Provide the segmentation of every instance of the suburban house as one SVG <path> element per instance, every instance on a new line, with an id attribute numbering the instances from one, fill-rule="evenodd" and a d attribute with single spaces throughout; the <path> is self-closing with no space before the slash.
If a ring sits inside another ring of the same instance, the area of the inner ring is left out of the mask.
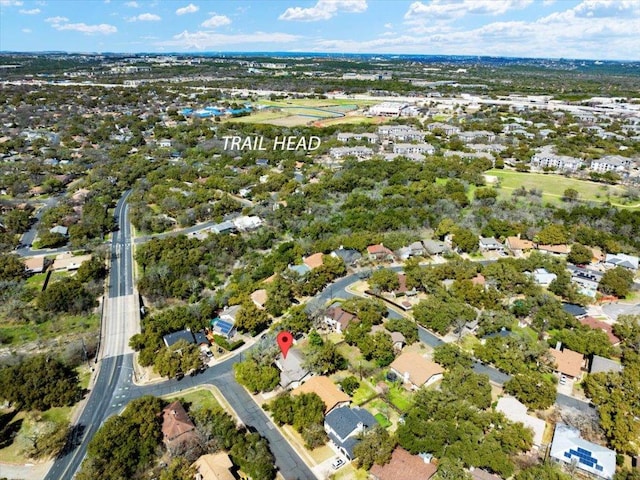
<path id="1" fill-rule="evenodd" d="M 238 305 L 233 305 L 235 306 L 226 307 L 220 312 L 217 317 L 210 321 L 213 334 L 221 335 L 227 339 L 232 338 L 236 331 L 235 326 L 236 317 L 241 307 Z"/>
<path id="2" fill-rule="evenodd" d="M 303 263 L 311 270 L 312 270 L 319 267 L 323 265 L 323 258 L 324 254 L 320 252 L 321 253 L 316 253 L 309 256 L 305 258 L 303 258 Z"/>
<path id="3" fill-rule="evenodd" d="M 267 300 L 268 295 L 266 289 L 260 289 L 251 293 L 250 297 L 253 302 L 256 306 L 256 307 L 260 309 L 264 309 L 264 306 Z"/>
<path id="4" fill-rule="evenodd" d="M 324 427 L 330 440 L 338 449 L 342 453 L 351 461 L 354 457 L 353 449 L 358 442 L 358 435 L 377 424 L 373 415 L 366 410 L 359 408 L 340 407 L 332 410 L 325 416 Z"/>
<path id="5" fill-rule="evenodd" d="M 235 480 L 235 477 L 231 471 L 234 467 L 227 453 L 223 452 L 218 452 L 216 453 L 203 455 L 196 460 L 193 465 L 196 469 L 195 480 Z"/>
<path id="6" fill-rule="evenodd" d="M 431 145 L 427 143 L 420 143 L 416 144 L 406 143 L 396 143 L 393 147 L 393 153 L 401 155 L 408 154 L 431 154 L 435 153 L 435 148 Z"/>
<path id="7" fill-rule="evenodd" d="M 590 365 L 589 373 L 593 374 L 596 373 L 619 372 L 622 372 L 623 366 L 619 363 L 613 360 L 608 359 L 597 355 L 593 355 Z"/>
<path id="8" fill-rule="evenodd" d="M 581 294 L 595 298 L 600 281 L 603 275 L 600 271 L 583 268 L 568 264 L 567 269 L 571 274 L 571 281 L 576 284 Z"/>
<path id="9" fill-rule="evenodd" d="M 238 230 L 242 232 L 251 231 L 256 229 L 263 225 L 262 219 L 257 216 L 241 216 L 234 219 L 233 222 L 235 226 Z"/>
<path id="10" fill-rule="evenodd" d="M 443 377 L 444 369 L 438 364 L 428 360 L 419 354 L 411 352 L 400 354 L 390 365 L 390 370 L 400 377 L 405 385 L 411 389 L 416 390 L 423 386 L 427 386 L 437 381 Z"/>
<path id="11" fill-rule="evenodd" d="M 423 256 L 425 253 L 425 249 L 423 244 L 419 241 L 412 243 L 406 247 L 402 247 L 396 251 L 399 258 L 405 260 L 408 258 L 416 256 Z"/>
<path id="12" fill-rule="evenodd" d="M 537 250 L 541 252 L 556 256 L 564 256 L 568 254 L 570 250 L 569 246 L 565 244 L 553 245 L 545 245 L 537 244 Z"/>
<path id="13" fill-rule="evenodd" d="M 58 255 L 55 259 L 52 265 L 52 270 L 56 271 L 60 271 L 64 270 L 69 271 L 77 270 L 80 266 L 80 265 L 86 261 L 90 261 L 92 257 L 91 255 L 80 255 L 76 256 L 70 253 L 64 253 Z"/>
<path id="14" fill-rule="evenodd" d="M 601 330 L 606 334 L 608 339 L 612 346 L 616 346 L 620 344 L 621 339 L 616 336 L 613 332 L 613 326 L 603 321 L 590 316 L 587 316 L 578 320 L 583 325 L 593 329 Z"/>
<path id="15" fill-rule="evenodd" d="M 514 397 L 508 396 L 504 396 L 499 399 L 495 409 L 504 414 L 507 419 L 513 422 L 521 422 L 525 427 L 529 427 L 533 432 L 533 446 L 539 448 L 543 442 L 543 437 L 546 425 L 545 421 L 527 413 L 527 407 Z"/>
<path id="16" fill-rule="evenodd" d="M 215 224 L 211 227 L 211 231 L 216 234 L 225 234 L 234 233 L 238 231 L 235 225 L 232 221 L 223 221 L 222 223 Z"/>
<path id="17" fill-rule="evenodd" d="M 567 349 L 562 349 L 558 348 L 550 348 L 549 351 L 555 361 L 554 371 L 572 379 L 579 379 L 582 375 L 582 368 L 584 364 L 584 358 L 583 354 Z"/>
<path id="18" fill-rule="evenodd" d="M 292 395 L 297 395 L 305 393 L 314 393 L 321 398 L 325 405 L 325 415 L 335 408 L 343 407 L 347 407 L 351 400 L 349 396 L 337 387 L 329 377 L 323 376 L 314 376 L 298 387 L 291 391 Z"/>
<path id="19" fill-rule="evenodd" d="M 198 436 L 196 432 L 196 428 L 182 405 L 179 401 L 175 401 L 163 409 L 162 414 L 162 429 L 163 441 L 170 453 L 174 451 L 183 444 L 198 441 Z"/>
<path id="20" fill-rule="evenodd" d="M 587 315 L 587 310 L 583 307 L 579 305 L 567 303 L 562 302 L 562 306 L 563 310 L 571 315 L 572 315 L 577 318 L 579 318 Z"/>
<path id="21" fill-rule="evenodd" d="M 333 251 L 331 254 L 334 257 L 339 258 L 343 261 L 345 265 L 350 266 L 356 265 L 362 257 L 361 253 L 356 250 L 352 249 L 346 249 L 341 246 L 339 249 Z"/>
<path id="22" fill-rule="evenodd" d="M 434 464 L 425 461 L 419 456 L 410 454 L 409 452 L 398 446 L 392 453 L 391 459 L 388 464 L 382 465 L 374 464 L 370 471 L 370 477 L 374 480 L 389 480 L 412 479 L 429 480 L 435 475 L 437 468 Z"/>
<path id="23" fill-rule="evenodd" d="M 182 340 L 186 341 L 189 344 L 194 344 L 200 346 L 209 346 L 210 344 L 206 336 L 203 332 L 192 332 L 189 328 L 179 331 L 173 332 L 163 336 L 163 341 L 167 347 L 170 347 L 179 341 Z"/>
<path id="24" fill-rule="evenodd" d="M 609 267 L 613 267 L 620 266 L 627 269 L 632 270 L 638 270 L 639 264 L 639 257 L 621 253 L 617 254 L 607 254 L 605 260 L 605 266 Z"/>
<path id="25" fill-rule="evenodd" d="M 540 286 L 547 287 L 555 280 L 557 279 L 557 274 L 548 272 L 545 268 L 538 268 L 534 270 L 532 275 L 535 283 Z"/>
<path id="26" fill-rule="evenodd" d="M 288 266 L 288 270 L 295 273 L 296 274 L 301 277 L 305 276 L 311 269 L 305 264 L 304 263 L 302 264 L 294 265 L 290 265 Z"/>
<path id="27" fill-rule="evenodd" d="M 339 303 L 334 303 L 326 310 L 324 317 L 324 322 L 338 333 L 342 333 L 352 321 L 357 320 L 356 316 L 343 310 Z"/>
<path id="28" fill-rule="evenodd" d="M 578 430 L 568 425 L 561 423 L 557 423 L 555 428 L 554 435 L 550 450 L 550 458 L 557 462 L 569 465 L 573 465 L 582 471 L 600 478 L 607 479 L 612 479 L 615 473 L 616 467 L 616 452 L 607 448 L 588 441 L 582 438 Z"/>
<path id="29" fill-rule="evenodd" d="M 437 240 L 427 239 L 429 240 L 423 240 L 423 245 L 426 251 L 430 255 L 441 255 L 448 252 L 449 248 L 445 242 Z"/>
<path id="30" fill-rule="evenodd" d="M 370 115 L 392 117 L 396 117 L 401 116 L 401 111 L 410 106 L 406 103 L 400 102 L 383 102 L 376 105 L 370 106 L 368 112 Z"/>
<path id="31" fill-rule="evenodd" d="M 534 247 L 534 242 L 521 238 L 519 234 L 518 236 L 511 236 L 506 238 L 505 243 L 506 247 L 516 256 L 520 256 L 526 252 L 531 251 Z"/>
<path id="32" fill-rule="evenodd" d="M 281 372 L 280 379 L 281 377 L 280 384 L 283 388 L 296 388 L 310 375 L 310 371 L 304 367 L 303 368 L 304 357 L 301 351 L 295 348 L 291 348 L 285 358 L 283 354 L 281 354 L 275 359 L 275 364 Z"/>
<path id="33" fill-rule="evenodd" d="M 57 233 L 66 237 L 68 234 L 68 228 L 65 226 L 56 225 L 58 226 L 52 227 L 49 231 L 50 233 L 55 234 Z"/>
<path id="34" fill-rule="evenodd" d="M 37 256 L 33 257 L 28 257 L 23 259 L 23 264 L 24 262 L 26 272 L 30 274 L 34 274 L 41 273 L 44 271 L 45 260 L 45 256 Z"/>
<path id="35" fill-rule="evenodd" d="M 504 245 L 497 240 L 493 237 L 479 237 L 479 246 L 480 250 L 485 252 L 490 251 L 500 251 L 498 252 L 504 251 Z"/>
<path id="36" fill-rule="evenodd" d="M 393 349 L 396 351 L 401 351 L 406 342 L 406 337 L 400 332 L 393 332 L 389 331 L 382 325 L 373 325 L 371 330 L 371 334 L 374 334 L 378 332 L 382 332 L 390 336 L 393 343 Z"/>
<path id="37" fill-rule="evenodd" d="M 384 260 L 392 261 L 395 257 L 393 252 L 382 244 L 378 244 L 376 245 L 371 245 L 367 247 L 367 252 L 370 260 L 386 261 Z"/>
<path id="38" fill-rule="evenodd" d="M 158 147 L 163 148 L 171 148 L 172 144 L 172 140 L 170 139 L 162 139 L 158 141 Z"/>

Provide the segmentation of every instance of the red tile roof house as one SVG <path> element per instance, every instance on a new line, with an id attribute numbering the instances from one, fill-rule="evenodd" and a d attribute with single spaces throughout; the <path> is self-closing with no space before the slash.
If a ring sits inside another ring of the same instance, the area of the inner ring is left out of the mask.
<path id="1" fill-rule="evenodd" d="M 438 468 L 433 464 L 427 463 L 420 457 L 412 454 L 399 447 L 393 451 L 391 461 L 384 465 L 374 465 L 370 471 L 370 475 L 373 480 L 430 480 L 435 474 Z"/>
<path id="2" fill-rule="evenodd" d="M 370 260 L 384 261 L 386 260 L 391 261 L 395 259 L 395 256 L 393 252 L 382 244 L 372 245 L 367 247 L 367 252 Z"/>
<path id="3" fill-rule="evenodd" d="M 179 401 L 175 401 L 163 409 L 162 414 L 163 419 L 162 426 L 163 441 L 170 453 L 174 452 L 179 449 L 181 445 L 199 441 L 195 426 Z"/>

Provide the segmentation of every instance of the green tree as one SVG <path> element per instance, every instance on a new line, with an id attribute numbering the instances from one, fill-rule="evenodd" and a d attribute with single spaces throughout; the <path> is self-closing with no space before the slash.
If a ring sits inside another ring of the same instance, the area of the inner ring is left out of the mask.
<path id="1" fill-rule="evenodd" d="M 443 343 L 435 348 L 434 351 L 433 358 L 435 362 L 448 369 L 452 369 L 456 367 L 471 368 L 473 361 L 471 355 L 465 352 L 453 343 Z"/>
<path id="2" fill-rule="evenodd" d="M 14 234 L 23 234 L 28 230 L 30 222 L 30 215 L 28 211 L 19 209 L 13 209 L 8 212 L 4 217 L 3 223 L 7 230 Z"/>
<path id="3" fill-rule="evenodd" d="M 566 244 L 568 241 L 568 235 L 565 227 L 561 225 L 557 224 L 547 224 L 536 236 L 537 242 L 541 244 L 549 245 L 553 245 Z"/>
<path id="4" fill-rule="evenodd" d="M 365 470 L 369 470 L 374 464 L 383 465 L 387 463 L 391 460 L 392 453 L 396 446 L 396 441 L 381 425 L 376 425 L 372 430 L 364 434 L 358 443 L 354 446 L 354 455 L 358 460 L 358 465 Z"/>
<path id="5" fill-rule="evenodd" d="M 526 468 L 515 475 L 514 480 L 571 480 L 571 476 L 564 473 L 560 469 L 560 468 L 552 464 L 546 464 L 542 465 L 537 465 Z"/>
<path id="6" fill-rule="evenodd" d="M 161 472 L 159 480 L 193 480 L 197 472 L 197 470 L 188 460 L 183 457 L 177 457 L 172 459 L 167 468 Z"/>
<path id="7" fill-rule="evenodd" d="M 633 281 L 633 273 L 626 269 L 618 266 L 613 269 L 606 271 L 599 284 L 599 288 L 603 293 L 621 298 L 625 297 L 630 291 Z"/>
<path id="8" fill-rule="evenodd" d="M 266 329 L 270 323 L 270 317 L 266 311 L 258 309 L 253 302 L 245 302 L 242 307 L 238 312 L 236 318 L 236 328 L 241 332 L 247 332 L 254 336 Z"/>
<path id="9" fill-rule="evenodd" d="M 37 306 L 41 311 L 56 312 L 66 312 L 76 314 L 88 310 L 96 305 L 96 301 L 90 293 L 82 284 L 79 280 L 75 278 L 57 281 L 49 285 L 46 290 L 40 293 L 37 299 Z"/>
<path id="10" fill-rule="evenodd" d="M 350 396 L 359 388 L 360 384 L 356 377 L 350 376 L 342 380 L 341 385 L 343 390 L 346 394 Z"/>
<path id="11" fill-rule="evenodd" d="M 592 261 L 593 254 L 591 250 L 583 245 L 578 243 L 572 244 L 571 250 L 568 255 L 567 260 L 571 263 L 577 265 L 581 265 L 588 264 Z"/>
<path id="12" fill-rule="evenodd" d="M 483 374 L 478 374 L 469 369 L 458 367 L 445 374 L 441 384 L 441 389 L 445 392 L 463 399 L 483 410 L 488 408 L 491 404 L 491 387 L 488 376 Z"/>
<path id="13" fill-rule="evenodd" d="M 453 246 L 463 252 L 470 253 L 477 251 L 479 247 L 479 241 L 478 236 L 468 229 L 461 227 L 457 227 L 454 231 L 452 241 Z"/>
<path id="14" fill-rule="evenodd" d="M 406 345 L 410 345 L 414 343 L 418 340 L 418 328 L 415 322 L 405 318 L 393 318 L 395 319 L 390 319 L 385 322 L 384 325 L 387 330 L 391 332 L 399 332 L 404 336 Z"/>
<path id="15" fill-rule="evenodd" d="M 25 275 L 25 265 L 16 255 L 10 254 L 0 254 L 0 281 L 14 281 L 23 279 Z"/>
<path id="16" fill-rule="evenodd" d="M 391 292 L 397 290 L 399 287 L 399 281 L 398 274 L 392 270 L 388 269 L 379 269 L 374 271 L 368 281 L 370 286 L 374 289 L 385 292 Z"/>
<path id="17" fill-rule="evenodd" d="M 234 365 L 235 379 L 253 393 L 264 392 L 273 390 L 278 384 L 280 380 L 280 373 L 277 368 L 270 365 L 265 365 L 259 364 L 254 360 L 249 358 Z"/>
<path id="18" fill-rule="evenodd" d="M 77 373 L 71 368 L 54 358 L 43 354 L 28 358 L 15 366 L 4 367 L 0 372 L 0 398 L 12 403 L 19 409 L 44 411 L 52 407 L 71 406 L 82 398 L 82 394 Z"/>
<path id="19" fill-rule="evenodd" d="M 544 410 L 554 404 L 557 393 L 555 383 L 538 372 L 529 372 L 513 376 L 510 380 L 505 383 L 505 391 L 514 396 L 529 408 L 536 410 Z"/>
<path id="20" fill-rule="evenodd" d="M 277 317 L 281 315 L 291 306 L 293 297 L 293 287 L 290 281 L 286 280 L 281 275 L 277 275 L 274 279 L 267 287 L 267 299 L 265 304 L 265 308 L 268 313 L 275 317 Z"/>
<path id="21" fill-rule="evenodd" d="M 257 434 L 253 433 L 239 437 L 237 442 L 232 447 L 230 453 L 233 461 L 237 465 L 251 478 L 257 479 L 272 480 L 276 478 L 276 473 L 275 460 L 269 448 L 267 440 Z"/>
<path id="22" fill-rule="evenodd" d="M 562 200 L 566 202 L 570 202 L 578 200 L 579 196 L 579 192 L 576 190 L 572 188 L 566 188 L 563 193 Z"/>

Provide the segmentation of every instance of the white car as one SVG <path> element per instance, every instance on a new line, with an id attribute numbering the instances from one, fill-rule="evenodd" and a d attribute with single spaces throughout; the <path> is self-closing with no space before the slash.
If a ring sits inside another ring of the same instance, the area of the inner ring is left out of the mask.
<path id="1" fill-rule="evenodd" d="M 331 467 L 335 470 L 337 470 L 341 467 L 346 463 L 344 459 L 340 458 L 336 458 L 332 464 L 331 463 Z"/>

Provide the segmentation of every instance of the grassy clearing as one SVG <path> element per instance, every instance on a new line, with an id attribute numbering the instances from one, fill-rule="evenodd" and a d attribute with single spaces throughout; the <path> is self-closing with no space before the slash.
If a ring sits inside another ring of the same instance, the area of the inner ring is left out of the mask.
<path id="1" fill-rule="evenodd" d="M 350 464 L 340 469 L 340 471 L 336 473 L 329 478 L 336 480 L 368 480 L 369 476 L 368 472 L 362 469 L 357 469 L 351 464 Z"/>
<path id="2" fill-rule="evenodd" d="M 371 387 L 366 384 L 367 383 L 362 382 L 359 387 L 354 393 L 352 397 L 352 401 L 354 405 L 358 406 L 363 404 L 375 397 L 376 393 Z"/>
<path id="3" fill-rule="evenodd" d="M 343 106 L 356 105 L 361 107 L 366 106 L 373 105 L 380 102 L 369 100 L 343 99 L 315 99 L 304 98 L 300 99 L 290 99 L 273 101 L 269 100 L 260 100 L 259 105 L 278 106 L 296 106 L 319 107 Z"/>
<path id="4" fill-rule="evenodd" d="M 402 387 L 398 385 L 392 385 L 389 389 L 388 397 L 390 402 L 398 409 L 403 412 L 407 412 L 411 406 L 413 402 L 410 393 L 408 392 Z"/>
<path id="5" fill-rule="evenodd" d="M 510 171 L 506 170 L 492 169 L 485 173 L 496 177 L 500 180 L 499 194 L 501 198 L 510 198 L 512 191 L 523 186 L 528 190 L 534 188 L 541 190 L 543 199 L 551 203 L 561 204 L 564 191 L 569 188 L 575 189 L 579 194 L 579 200 L 603 203 L 609 201 L 617 207 L 633 209 L 640 209 L 640 203 L 625 205 L 621 196 L 624 192 L 624 188 L 618 185 L 608 185 L 591 181 L 568 178 L 561 175 Z"/>
<path id="6" fill-rule="evenodd" d="M 167 401 L 172 402 L 179 399 L 183 403 L 187 403 L 191 405 L 191 409 L 205 408 L 210 409 L 222 408 L 212 393 L 212 392 L 204 387 L 200 387 L 189 392 L 178 395 L 164 397 Z"/>
<path id="7" fill-rule="evenodd" d="M 68 338 L 68 336 L 83 333 L 97 331 L 99 327 L 99 314 L 86 315 L 64 316 L 39 324 L 10 324 L 0 326 L 0 337 L 5 339 L 3 343 L 14 345 L 37 340 L 46 340 L 58 337 L 63 334 Z"/>
<path id="8" fill-rule="evenodd" d="M 393 424 L 388 420 L 388 418 L 381 413 L 378 413 L 374 415 L 374 417 L 379 424 L 384 428 L 387 428 Z"/>

